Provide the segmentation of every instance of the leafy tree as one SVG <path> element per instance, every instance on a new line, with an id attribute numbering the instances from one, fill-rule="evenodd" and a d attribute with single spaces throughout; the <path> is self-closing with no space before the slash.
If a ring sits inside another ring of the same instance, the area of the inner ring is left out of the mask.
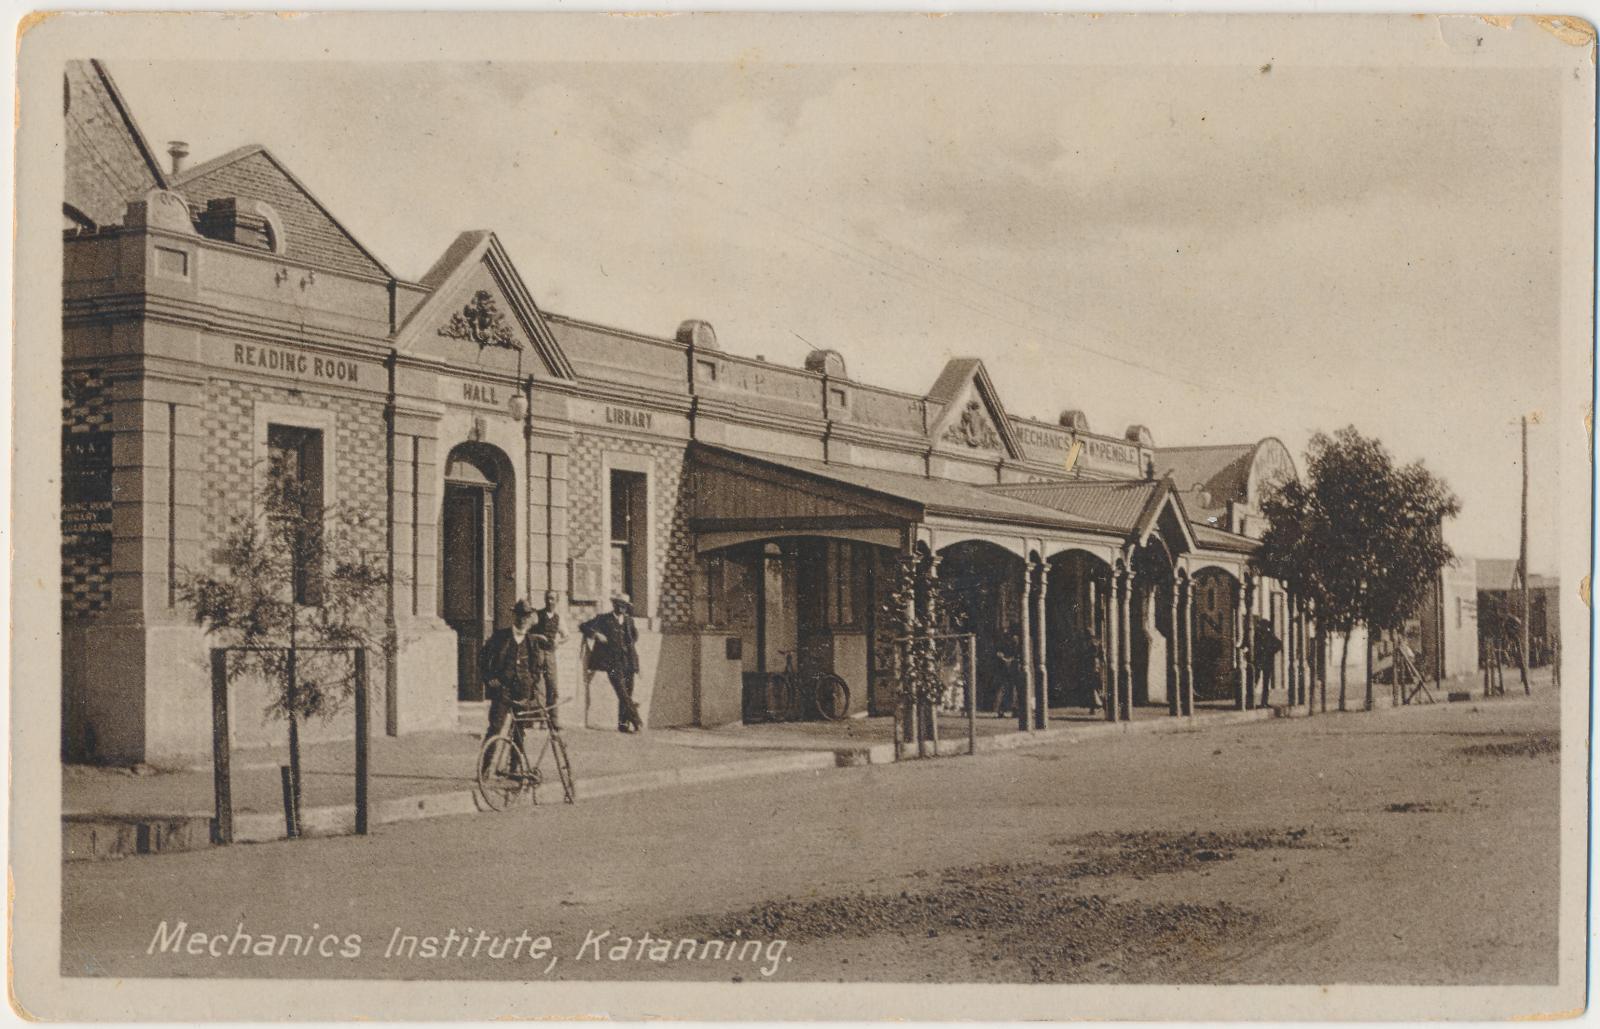
<path id="1" fill-rule="evenodd" d="M 1319 432 L 1309 441 L 1306 481 L 1289 480 L 1275 485 L 1263 500 L 1263 512 L 1269 523 L 1256 559 L 1260 571 L 1284 581 L 1291 589 L 1314 600 L 1323 626 L 1341 635 L 1339 710 L 1346 710 L 1346 674 L 1350 633 L 1358 624 L 1377 631 L 1396 631 L 1417 612 L 1439 570 L 1455 561 L 1442 536 L 1442 521 L 1459 513 L 1460 501 L 1419 462 L 1397 468 L 1383 444 L 1348 425 L 1331 436 Z M 1370 666 L 1365 705 L 1372 706 Z"/>
<path id="2" fill-rule="evenodd" d="M 249 512 L 233 517 L 211 572 L 185 571 L 179 579 L 178 595 L 200 625 L 223 646 L 234 648 L 225 666 L 229 682 L 256 677 L 270 685 L 263 718 L 287 720 L 292 790 L 297 828 L 300 791 L 299 723 L 313 717 L 330 720 L 353 694 L 355 682 L 350 650 L 357 647 L 378 651 L 385 639 L 382 612 L 388 576 L 381 555 L 364 551 L 360 543 L 376 534 L 372 518 L 347 503 L 326 510 L 307 484 L 274 459 Z"/>

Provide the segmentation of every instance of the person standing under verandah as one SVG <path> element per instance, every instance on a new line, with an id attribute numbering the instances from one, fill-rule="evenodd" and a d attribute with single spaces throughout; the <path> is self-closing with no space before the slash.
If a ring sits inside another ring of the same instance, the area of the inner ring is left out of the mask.
<path id="1" fill-rule="evenodd" d="M 1258 616 L 1255 619 L 1254 634 L 1254 671 L 1261 688 L 1259 706 L 1267 707 L 1269 703 L 1269 695 L 1274 683 L 1275 659 L 1282 648 L 1281 642 L 1268 619 Z"/>
<path id="2" fill-rule="evenodd" d="M 1008 717 L 1012 715 L 1020 690 L 1021 654 L 1022 650 L 1020 627 L 1014 625 L 1003 634 L 995 652 L 998 675 L 998 686 L 993 714 L 999 717 Z"/>

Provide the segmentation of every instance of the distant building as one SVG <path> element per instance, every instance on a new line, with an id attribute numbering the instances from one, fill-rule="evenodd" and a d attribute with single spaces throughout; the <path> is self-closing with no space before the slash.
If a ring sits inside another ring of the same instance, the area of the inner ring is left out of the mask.
<path id="1" fill-rule="evenodd" d="M 1455 566 L 1442 569 L 1416 620 L 1417 655 L 1419 670 L 1425 677 L 1442 679 L 1473 673 L 1478 667 L 1479 605 L 1477 592 L 1478 562 L 1469 557 L 1460 557 Z"/>
<path id="2" fill-rule="evenodd" d="M 1479 618 L 1479 655 L 1486 657 L 1488 647 L 1498 640 L 1504 645 L 1520 646 L 1520 624 L 1523 601 L 1520 585 L 1517 581 L 1517 561 L 1513 559 L 1478 559 L 1477 564 L 1476 589 Z M 1532 574 L 1528 583 L 1530 665 L 1540 666 L 1550 663 L 1560 640 L 1559 600 L 1561 583 L 1558 578 Z"/>

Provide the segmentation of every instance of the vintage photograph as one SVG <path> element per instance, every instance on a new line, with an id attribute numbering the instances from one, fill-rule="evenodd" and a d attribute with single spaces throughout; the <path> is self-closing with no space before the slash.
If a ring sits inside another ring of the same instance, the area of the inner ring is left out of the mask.
<path id="1" fill-rule="evenodd" d="M 47 340 L 17 361 L 18 441 L 33 441 L 37 537 L 17 528 L 18 638 L 17 715 L 14 862 L 30 857 L 13 1002 L 42 1017 L 199 1017 L 209 989 L 246 991 L 212 1016 L 1205 1017 L 1554 1017 L 1584 1009 L 1595 34 L 1587 21 L 1552 17 L 312 16 L 50 17 L 23 32 L 18 207 L 40 262 L 18 261 L 18 292 Z"/>

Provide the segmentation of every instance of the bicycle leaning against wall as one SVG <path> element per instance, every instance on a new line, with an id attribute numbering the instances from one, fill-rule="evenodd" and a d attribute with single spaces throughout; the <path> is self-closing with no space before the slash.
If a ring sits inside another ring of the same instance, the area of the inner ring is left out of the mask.
<path id="1" fill-rule="evenodd" d="M 769 677 L 764 718 L 768 721 L 796 721 L 815 716 L 828 721 L 841 720 L 849 714 L 850 689 L 843 678 L 831 672 L 818 672 L 803 676 L 795 670 L 793 651 L 780 651 L 785 661 L 784 670 Z"/>

